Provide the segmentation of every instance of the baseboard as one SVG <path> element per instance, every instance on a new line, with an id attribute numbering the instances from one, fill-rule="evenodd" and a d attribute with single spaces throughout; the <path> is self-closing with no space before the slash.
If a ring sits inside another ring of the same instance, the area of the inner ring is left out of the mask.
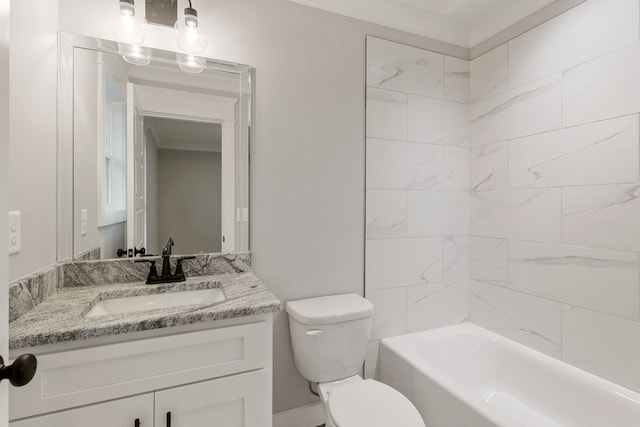
<path id="1" fill-rule="evenodd" d="M 325 422 L 324 417 L 324 410 L 321 403 L 316 403 L 294 408 L 293 409 L 273 414 L 273 427 L 316 427 L 321 425 Z"/>

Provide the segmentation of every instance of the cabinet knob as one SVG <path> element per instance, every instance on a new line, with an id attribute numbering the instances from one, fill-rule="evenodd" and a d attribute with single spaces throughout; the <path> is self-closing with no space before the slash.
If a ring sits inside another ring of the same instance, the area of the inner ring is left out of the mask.
<path id="1" fill-rule="evenodd" d="M 166 415 L 166 427 L 171 427 L 171 412 L 167 412 Z"/>
<path id="2" fill-rule="evenodd" d="M 141 426 L 140 419 L 136 418 L 138 419 L 135 419 L 134 423 L 134 427 L 139 427 Z"/>
<path id="3" fill-rule="evenodd" d="M 3 358 L 0 355 L 0 381 L 8 379 L 12 385 L 18 387 L 23 386 L 29 383 L 35 375 L 37 368 L 37 360 L 35 356 L 31 354 L 23 354 L 16 359 L 13 364 L 6 366 L 5 367 Z"/>

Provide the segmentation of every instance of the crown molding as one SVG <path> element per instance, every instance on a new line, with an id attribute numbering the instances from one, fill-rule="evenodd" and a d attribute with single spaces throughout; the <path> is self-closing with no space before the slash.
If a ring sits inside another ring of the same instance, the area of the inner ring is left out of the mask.
<path id="1" fill-rule="evenodd" d="M 290 0 L 290 1 L 334 13 L 418 35 L 430 39 L 436 40 L 455 45 L 468 48 L 470 35 L 468 24 L 427 12 L 423 10 L 391 0 Z"/>

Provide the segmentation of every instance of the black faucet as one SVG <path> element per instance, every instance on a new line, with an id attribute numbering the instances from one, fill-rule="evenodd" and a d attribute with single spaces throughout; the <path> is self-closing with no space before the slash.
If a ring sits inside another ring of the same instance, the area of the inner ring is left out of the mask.
<path id="1" fill-rule="evenodd" d="M 179 282 L 186 280 L 182 265 L 183 260 L 194 259 L 196 256 L 189 256 L 179 257 L 176 261 L 175 273 L 171 273 L 170 259 L 174 243 L 172 238 L 169 238 L 162 252 L 162 261 L 163 263 L 161 275 L 158 277 L 156 265 L 156 260 L 146 259 L 141 259 L 135 260 L 136 263 L 141 262 L 146 262 L 150 263 L 150 268 L 148 276 L 146 280 L 146 284 L 155 284 Z"/>
<path id="2" fill-rule="evenodd" d="M 166 277 L 171 276 L 170 257 L 172 254 L 172 246 L 174 246 L 174 240 L 170 237 L 167 242 L 163 249 L 162 253 L 162 257 L 163 263 L 161 276 Z"/>

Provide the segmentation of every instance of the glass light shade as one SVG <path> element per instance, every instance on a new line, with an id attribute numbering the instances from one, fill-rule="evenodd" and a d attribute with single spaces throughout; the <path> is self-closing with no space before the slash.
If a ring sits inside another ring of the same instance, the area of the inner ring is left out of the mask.
<path id="1" fill-rule="evenodd" d="M 120 42 L 132 45 L 139 45 L 143 43 L 147 34 L 147 24 L 143 15 L 136 14 L 135 7 L 132 0 L 119 1 L 119 5 L 114 12 L 110 20 L 110 28 L 116 39 Z"/>
<path id="2" fill-rule="evenodd" d="M 118 51 L 126 62 L 136 65 L 147 65 L 150 63 L 151 53 L 149 48 L 144 47 L 136 45 L 130 45 L 122 43 L 118 43 Z"/>
<path id="3" fill-rule="evenodd" d="M 176 53 L 176 58 L 178 62 L 180 69 L 186 72 L 191 73 L 199 73 L 203 71 L 206 64 L 206 58 L 192 55 L 188 54 Z"/>
<path id="4" fill-rule="evenodd" d="M 177 45 L 185 52 L 193 54 L 200 54 L 204 52 L 207 46 L 208 40 L 208 36 L 207 31 L 198 25 L 198 19 L 196 10 L 191 8 L 185 8 L 184 19 L 178 19 L 175 24 L 174 27 L 177 37 Z"/>

